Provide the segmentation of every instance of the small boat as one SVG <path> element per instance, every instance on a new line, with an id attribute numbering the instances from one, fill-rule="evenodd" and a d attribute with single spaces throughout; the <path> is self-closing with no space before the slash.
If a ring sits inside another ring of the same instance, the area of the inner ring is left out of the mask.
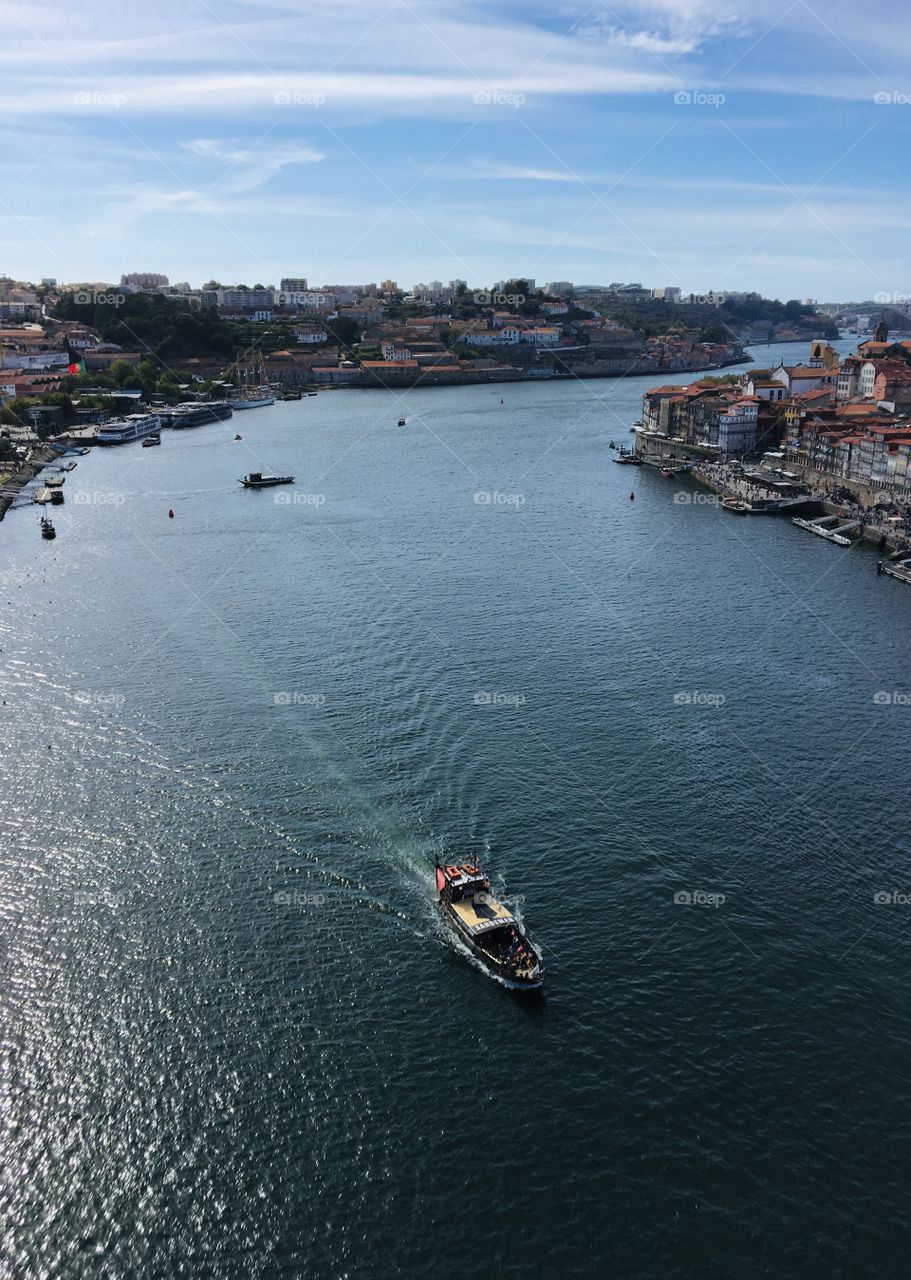
<path id="1" fill-rule="evenodd" d="M 397 420 L 397 426 L 401 427 L 406 425 L 406 420 L 404 415 Z"/>
<path id="2" fill-rule="evenodd" d="M 41 537 L 46 540 L 52 540 L 56 538 L 56 531 L 50 519 L 46 517 L 42 517 L 40 521 Z"/>
<path id="3" fill-rule="evenodd" d="M 239 434 L 235 434 L 234 440 L 236 441 L 240 441 L 244 438 Z"/>
<path id="4" fill-rule="evenodd" d="M 752 508 L 750 504 L 743 500 L 734 498 L 725 498 L 722 502 L 723 509 L 732 513 L 744 515 L 752 513 Z"/>
<path id="5" fill-rule="evenodd" d="M 611 460 L 616 464 L 642 466 L 642 458 L 638 455 L 628 450 L 621 449 L 617 456 Z"/>
<path id="6" fill-rule="evenodd" d="M 160 432 L 153 432 L 142 441 L 142 447 L 145 448 L 160 446 L 161 442 Z"/>
<path id="7" fill-rule="evenodd" d="M 302 390 L 286 390 L 281 393 L 281 401 L 291 401 L 300 400 L 303 394 Z"/>
<path id="8" fill-rule="evenodd" d="M 50 490 L 50 501 L 51 505 L 63 505 L 64 501 L 64 491 L 60 488 L 57 488 Z"/>
<path id="9" fill-rule="evenodd" d="M 539 954 L 525 935 L 514 914 L 491 893 L 490 881 L 478 865 L 470 863 L 459 865 L 442 865 L 436 863 L 436 887 L 440 908 L 460 939 L 481 962 L 490 974 L 510 989 L 526 991 L 538 990 L 543 986 L 544 968 Z"/>
<path id="10" fill-rule="evenodd" d="M 251 473 L 238 481 L 246 488 L 261 488 L 272 487 L 278 485 L 294 483 L 295 477 L 290 475 L 283 475 L 267 476 L 257 472 Z"/>

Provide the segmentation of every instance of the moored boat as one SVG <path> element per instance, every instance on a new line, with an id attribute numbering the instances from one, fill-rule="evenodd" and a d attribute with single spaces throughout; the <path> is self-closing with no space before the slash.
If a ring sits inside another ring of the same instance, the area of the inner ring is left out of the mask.
<path id="1" fill-rule="evenodd" d="M 257 473 L 250 473 L 238 481 L 246 488 L 262 488 L 294 483 L 295 477 L 291 475 L 276 475 L 270 476 Z"/>
<path id="2" fill-rule="evenodd" d="M 753 511 L 750 504 L 743 500 L 734 498 L 725 498 L 722 502 L 722 507 L 727 511 L 737 514 L 749 514 Z"/>
<path id="3" fill-rule="evenodd" d="M 109 421 L 98 427 L 95 438 L 96 443 L 100 445 L 108 445 L 125 443 L 140 439 L 160 429 L 161 422 L 158 413 L 128 415 L 121 419 Z"/>
<path id="4" fill-rule="evenodd" d="M 231 403 L 235 411 L 269 406 L 275 403 L 275 396 L 266 388 L 260 388 L 257 392 L 253 392 L 234 399 Z"/>
<path id="5" fill-rule="evenodd" d="M 40 521 L 41 537 L 46 540 L 52 540 L 56 538 L 56 531 L 50 519 L 46 517 L 42 517 Z"/>
<path id="6" fill-rule="evenodd" d="M 614 463 L 622 465 L 633 465 L 638 466 L 642 465 L 642 459 L 639 455 L 628 450 L 621 449 L 617 456 L 612 459 Z"/>
<path id="7" fill-rule="evenodd" d="M 161 445 L 161 438 L 159 432 L 151 432 L 142 442 L 142 447 L 145 448 L 159 446 Z"/>
<path id="8" fill-rule="evenodd" d="M 478 864 L 444 865 L 436 864 L 436 888 L 440 907 L 460 939 L 481 962 L 491 975 L 510 989 L 526 991 L 538 990 L 543 986 L 544 968 L 539 954 L 525 935 L 515 915 L 491 893 L 490 881 Z"/>

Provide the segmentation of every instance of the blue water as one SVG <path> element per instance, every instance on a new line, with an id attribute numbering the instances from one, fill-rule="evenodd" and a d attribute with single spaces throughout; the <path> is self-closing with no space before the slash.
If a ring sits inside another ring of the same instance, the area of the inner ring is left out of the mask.
<path id="1" fill-rule="evenodd" d="M 388 393 L 331 392 L 164 437 L 161 449 L 98 449 L 68 477 L 54 544 L 40 541 L 33 509 L 11 511 L 0 529 L 3 804 L 0 810 L 4 1275 L 21 1276 L 581 1277 L 903 1276 L 906 1272 L 909 848 L 903 798 L 911 708 L 907 655 L 911 590 L 875 574 L 875 551 L 838 549 L 775 519 L 744 522 L 695 499 L 695 487 L 610 464 L 652 378 Z M 435 854 L 480 856 L 546 956 L 545 1000 L 525 1003 L 494 985 L 460 951 L 435 914 L 431 865 Z M 293 471 L 294 488 L 245 493 L 236 478 L 250 469 Z M 761 365 L 806 354 L 791 346 L 756 351 Z"/>

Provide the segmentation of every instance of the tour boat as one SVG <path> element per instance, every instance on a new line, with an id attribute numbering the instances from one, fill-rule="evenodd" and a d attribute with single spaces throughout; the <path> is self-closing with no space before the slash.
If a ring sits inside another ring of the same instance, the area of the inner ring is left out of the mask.
<path id="1" fill-rule="evenodd" d="M 128 415 L 121 419 L 109 421 L 98 427 L 95 438 L 96 443 L 100 445 L 120 444 L 135 441 L 159 430 L 161 423 L 158 413 Z"/>
<path id="2" fill-rule="evenodd" d="M 294 483 L 295 477 L 290 475 L 278 476 L 267 476 L 260 473 L 250 473 L 239 481 L 245 488 L 262 488 Z"/>
<path id="3" fill-rule="evenodd" d="M 163 424 L 176 429 L 187 429 L 229 418 L 234 414 L 232 404 L 226 401 L 209 401 L 205 402 L 184 402 L 158 410 Z"/>
<path id="4" fill-rule="evenodd" d="M 525 991 L 539 990 L 543 986 L 544 968 L 539 954 L 523 932 L 514 914 L 491 893 L 490 881 L 478 864 L 444 865 L 436 863 L 436 888 L 441 909 L 460 939 L 481 962 L 491 975 L 510 989 Z"/>
<path id="5" fill-rule="evenodd" d="M 50 519 L 46 517 L 42 517 L 40 523 L 41 536 L 46 540 L 52 540 L 56 538 L 56 531 Z"/>

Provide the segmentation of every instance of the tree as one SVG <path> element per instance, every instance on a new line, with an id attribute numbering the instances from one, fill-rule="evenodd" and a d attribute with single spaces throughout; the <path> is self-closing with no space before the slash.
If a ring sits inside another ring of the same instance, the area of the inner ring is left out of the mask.
<path id="1" fill-rule="evenodd" d="M 331 339 L 339 345 L 350 349 L 359 341 L 360 331 L 356 322 L 348 317 L 340 316 L 326 323 L 326 329 Z"/>
<path id="2" fill-rule="evenodd" d="M 130 363 L 124 360 L 114 360 L 110 367 L 109 374 L 115 385 L 118 389 L 123 389 L 133 373 L 133 368 Z"/>

